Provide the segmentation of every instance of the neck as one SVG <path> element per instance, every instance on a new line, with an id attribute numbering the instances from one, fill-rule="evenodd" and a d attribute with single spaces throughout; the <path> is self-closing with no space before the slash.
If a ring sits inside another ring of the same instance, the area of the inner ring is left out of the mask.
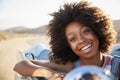
<path id="1" fill-rule="evenodd" d="M 93 57 L 88 59 L 87 57 L 87 59 L 81 58 L 80 59 L 81 63 L 84 65 L 93 65 L 101 67 L 103 64 L 103 57 L 102 53 L 101 53 L 97 54 L 97 55 Z"/>

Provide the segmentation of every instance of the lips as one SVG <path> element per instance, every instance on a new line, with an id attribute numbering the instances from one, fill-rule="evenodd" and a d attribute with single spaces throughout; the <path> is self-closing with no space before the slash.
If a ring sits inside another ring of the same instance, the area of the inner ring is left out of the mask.
<path id="1" fill-rule="evenodd" d="M 93 44 L 88 44 L 88 45 L 80 49 L 82 51 L 83 51 L 91 47 L 92 45 Z"/>

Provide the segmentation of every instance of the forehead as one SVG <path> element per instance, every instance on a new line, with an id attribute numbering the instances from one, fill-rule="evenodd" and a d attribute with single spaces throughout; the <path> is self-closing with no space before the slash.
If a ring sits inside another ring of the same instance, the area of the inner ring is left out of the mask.
<path id="1" fill-rule="evenodd" d="M 77 22 L 72 22 L 68 24 L 65 29 L 66 32 L 77 29 L 78 28 L 84 27 L 83 26 L 81 23 Z"/>
<path id="2" fill-rule="evenodd" d="M 82 24 L 79 22 L 72 22 L 68 24 L 65 29 L 65 33 L 68 33 L 74 31 L 75 32 L 80 31 L 86 27 L 89 27 Z"/>

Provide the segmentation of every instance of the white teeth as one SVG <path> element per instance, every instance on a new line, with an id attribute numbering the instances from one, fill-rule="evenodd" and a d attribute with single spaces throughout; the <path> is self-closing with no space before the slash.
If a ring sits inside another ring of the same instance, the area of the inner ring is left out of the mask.
<path id="1" fill-rule="evenodd" d="M 81 49 L 82 50 L 84 50 L 92 46 L 90 45 L 92 44 L 90 44 L 86 46 Z"/>

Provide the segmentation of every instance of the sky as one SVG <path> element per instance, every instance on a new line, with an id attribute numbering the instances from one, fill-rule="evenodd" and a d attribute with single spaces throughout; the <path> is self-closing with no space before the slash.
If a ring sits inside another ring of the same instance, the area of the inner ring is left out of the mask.
<path id="1" fill-rule="evenodd" d="M 35 28 L 40 26 L 47 25 L 51 19 L 52 18 L 49 14 L 55 11 L 58 11 L 59 7 L 65 3 L 68 2 L 78 2 L 81 0 L 0 0 L 0 30 L 2 30 L 18 26 L 22 26 L 30 28 Z M 116 19 L 120 19 L 120 0 L 87 0 L 89 1 L 94 5 L 98 6 L 99 7 L 114 20 Z"/>

